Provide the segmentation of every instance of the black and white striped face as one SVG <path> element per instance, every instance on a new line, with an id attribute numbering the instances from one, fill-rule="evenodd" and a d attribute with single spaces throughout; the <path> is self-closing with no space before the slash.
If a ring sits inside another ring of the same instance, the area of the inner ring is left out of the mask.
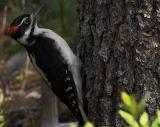
<path id="1" fill-rule="evenodd" d="M 20 39 L 23 38 L 26 36 L 28 37 L 31 31 L 35 25 L 36 21 L 36 20 L 32 15 L 28 14 L 24 14 L 22 15 L 21 15 L 15 18 L 11 24 L 9 29 L 8 32 L 8 33 L 13 39 L 18 40 L 18 42 L 22 44 L 27 43 L 22 40 Z"/>

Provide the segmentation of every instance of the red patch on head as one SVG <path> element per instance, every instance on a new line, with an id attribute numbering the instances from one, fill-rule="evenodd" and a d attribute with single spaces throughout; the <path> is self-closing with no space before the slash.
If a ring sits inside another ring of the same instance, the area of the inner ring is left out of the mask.
<path id="1" fill-rule="evenodd" d="M 16 34 L 18 29 L 18 27 L 16 26 L 12 26 L 8 28 L 10 29 L 7 30 L 7 34 L 11 36 Z"/>

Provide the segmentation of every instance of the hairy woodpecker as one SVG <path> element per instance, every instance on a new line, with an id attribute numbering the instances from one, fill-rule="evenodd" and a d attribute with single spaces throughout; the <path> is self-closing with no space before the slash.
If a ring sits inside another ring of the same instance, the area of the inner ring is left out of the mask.
<path id="1" fill-rule="evenodd" d="M 36 19 L 38 11 L 31 14 L 25 14 L 21 15 L 14 19 L 9 28 L 8 33 L 8 34 L 26 49 L 33 65 L 42 77 L 47 83 L 47 84 L 61 101 L 69 108 L 79 123 L 81 127 L 87 119 L 86 115 L 83 109 L 82 92 L 81 82 L 80 71 L 81 62 L 80 61 L 74 54 L 64 39 L 57 34 L 51 30 L 37 27 L 37 21 Z"/>

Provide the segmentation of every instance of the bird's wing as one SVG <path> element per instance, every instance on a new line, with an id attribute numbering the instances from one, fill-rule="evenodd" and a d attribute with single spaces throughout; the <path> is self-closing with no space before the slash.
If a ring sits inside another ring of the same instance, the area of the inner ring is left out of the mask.
<path id="1" fill-rule="evenodd" d="M 48 70 L 44 72 L 42 69 L 37 66 L 35 57 L 30 54 L 29 56 L 30 56 L 32 63 L 36 69 L 48 85 L 54 92 L 61 101 L 67 105 L 67 106 L 72 112 L 77 119 L 83 121 L 81 120 L 85 121 L 87 120 L 86 115 L 82 107 L 82 105 L 78 97 L 74 80 L 73 79 L 72 73 L 69 68 L 64 62 L 63 64 L 63 68 L 62 66 L 61 70 L 55 71 L 57 72 L 56 74 L 57 78 L 52 78 L 51 75 L 56 75 L 51 73 L 53 72 L 52 70 Z"/>
<path id="2" fill-rule="evenodd" d="M 86 118 L 85 114 L 82 107 L 82 103 L 78 96 L 78 91 L 75 83 L 74 76 L 79 76 L 78 74 L 78 70 L 77 70 L 75 65 L 68 65 L 68 64 L 61 54 L 57 48 L 54 44 L 53 40 L 47 39 L 49 40 L 40 39 L 39 41 L 38 39 L 38 44 L 33 47 L 32 52 L 29 52 L 29 55 L 33 64 L 36 69 L 41 75 L 46 82 L 47 80 L 47 84 L 51 87 L 54 92 L 59 98 L 59 99 L 67 105 L 69 109 L 73 112 L 75 116 L 79 116 L 81 115 L 77 115 L 76 113 L 80 113 L 84 120 L 84 116 Z"/>
<path id="3" fill-rule="evenodd" d="M 53 31 L 48 29 L 45 29 L 41 28 L 41 32 L 42 31 L 45 33 L 42 35 L 53 40 L 51 41 L 54 41 L 54 45 L 53 46 L 57 48 L 59 51 L 64 60 L 68 66 L 70 71 L 71 71 L 71 73 L 73 77 L 73 79 L 75 83 L 77 91 L 79 102 L 80 102 L 82 106 L 83 105 L 82 94 L 82 86 L 80 72 L 81 62 L 77 56 L 75 56 L 71 49 L 65 40 L 60 36 Z"/>

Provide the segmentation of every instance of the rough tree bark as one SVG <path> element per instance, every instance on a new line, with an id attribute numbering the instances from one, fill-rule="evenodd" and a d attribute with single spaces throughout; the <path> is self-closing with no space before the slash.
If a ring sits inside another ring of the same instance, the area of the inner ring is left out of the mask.
<path id="1" fill-rule="evenodd" d="M 160 4 L 159 0 L 78 0 L 79 4 L 80 28 L 80 44 L 79 48 L 80 56 L 83 64 L 82 71 L 83 83 L 85 91 L 84 92 L 87 98 L 88 102 L 88 115 L 90 120 L 98 126 L 106 124 L 111 127 L 120 126 L 120 121 L 116 112 L 119 105 L 119 97 L 120 91 L 124 90 L 135 95 L 139 99 L 144 95 L 147 90 L 152 94 L 148 100 L 148 111 L 152 117 L 155 112 L 155 110 L 160 104 L 160 35 Z"/>

